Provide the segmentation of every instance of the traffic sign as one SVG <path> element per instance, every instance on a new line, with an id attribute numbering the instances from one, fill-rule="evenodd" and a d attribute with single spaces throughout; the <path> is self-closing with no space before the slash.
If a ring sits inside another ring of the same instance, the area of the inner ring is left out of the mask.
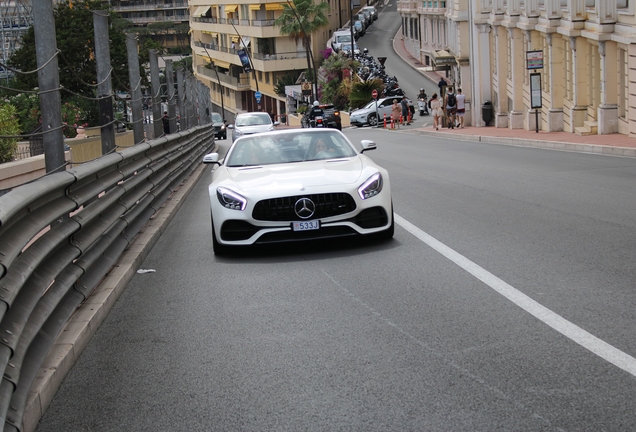
<path id="1" fill-rule="evenodd" d="M 375 99 L 379 98 L 378 97 L 378 91 L 374 89 L 372 92 L 372 97 Z"/>
<path id="2" fill-rule="evenodd" d="M 262 98 L 262 93 L 260 91 L 256 91 L 258 92 L 255 92 L 255 97 L 258 103 L 259 101 L 260 103 L 261 96 Z"/>

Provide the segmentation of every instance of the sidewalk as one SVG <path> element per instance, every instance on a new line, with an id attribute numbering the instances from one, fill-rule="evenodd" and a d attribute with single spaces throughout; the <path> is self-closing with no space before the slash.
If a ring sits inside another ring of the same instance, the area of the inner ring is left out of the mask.
<path id="1" fill-rule="evenodd" d="M 636 138 L 631 138 L 622 134 L 597 135 L 581 136 L 567 132 L 537 132 L 520 129 L 497 128 L 493 126 L 483 127 L 474 127 L 470 126 L 460 129 L 442 129 L 435 131 L 432 125 L 432 116 L 420 117 L 416 113 L 413 124 L 421 123 L 420 119 L 424 119 L 432 126 L 426 127 L 402 127 L 401 131 L 410 131 L 433 136 L 447 136 L 457 139 L 469 140 L 508 145 L 526 146 L 561 150 L 582 152 L 636 158 Z M 393 42 L 394 51 L 406 62 L 434 83 L 439 82 L 441 75 L 436 72 L 424 71 L 425 65 L 409 54 L 405 47 L 400 30 L 395 36 Z"/>

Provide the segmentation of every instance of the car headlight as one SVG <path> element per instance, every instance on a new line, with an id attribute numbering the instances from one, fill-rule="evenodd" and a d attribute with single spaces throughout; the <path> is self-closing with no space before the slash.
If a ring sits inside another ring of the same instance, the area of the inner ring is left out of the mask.
<path id="1" fill-rule="evenodd" d="M 222 187 L 218 187 L 216 191 L 217 198 L 222 206 L 226 208 L 236 210 L 243 211 L 246 207 L 247 203 L 247 199 L 229 189 Z"/>
<path id="2" fill-rule="evenodd" d="M 364 200 L 372 197 L 380 193 L 382 189 L 383 185 L 383 181 L 381 173 L 376 173 L 368 178 L 358 189 L 358 193 L 360 197 Z"/>
<path id="3" fill-rule="evenodd" d="M 222 125 L 221 128 L 222 131 L 225 130 L 226 126 L 224 125 Z"/>

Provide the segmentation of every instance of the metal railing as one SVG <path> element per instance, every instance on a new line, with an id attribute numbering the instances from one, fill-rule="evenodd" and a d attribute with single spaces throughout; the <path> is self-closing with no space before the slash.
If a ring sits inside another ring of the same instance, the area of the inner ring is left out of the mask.
<path id="1" fill-rule="evenodd" d="M 0 417 L 5 419 L 4 431 L 21 431 L 29 391 L 44 360 L 64 326 L 78 308 L 92 293 L 138 233 L 176 189 L 200 165 L 202 157 L 214 146 L 213 125 L 206 124 L 144 143 L 110 154 L 67 171 L 55 173 L 14 189 L 0 198 L 0 335 L 0 367 L 3 377 L 0 387 Z"/>

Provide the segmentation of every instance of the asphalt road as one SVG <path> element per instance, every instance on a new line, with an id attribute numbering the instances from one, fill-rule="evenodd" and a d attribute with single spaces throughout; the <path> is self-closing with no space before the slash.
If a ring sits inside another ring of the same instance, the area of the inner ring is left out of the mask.
<path id="1" fill-rule="evenodd" d="M 391 431 L 491 431 L 500 430 L 617 431 L 636 430 L 636 370 L 635 269 L 636 245 L 636 160 L 592 155 L 437 139 L 408 133 L 364 128 L 345 131 L 355 144 L 372 134 L 380 147 L 369 155 L 390 171 L 397 219 L 395 239 L 384 243 L 336 242 L 254 250 L 244 256 L 217 258 L 212 254 L 206 175 L 199 183 L 141 267 L 157 271 L 136 275 L 68 376 L 40 424 L 38 431 L 208 431 L 304 430 Z"/>

